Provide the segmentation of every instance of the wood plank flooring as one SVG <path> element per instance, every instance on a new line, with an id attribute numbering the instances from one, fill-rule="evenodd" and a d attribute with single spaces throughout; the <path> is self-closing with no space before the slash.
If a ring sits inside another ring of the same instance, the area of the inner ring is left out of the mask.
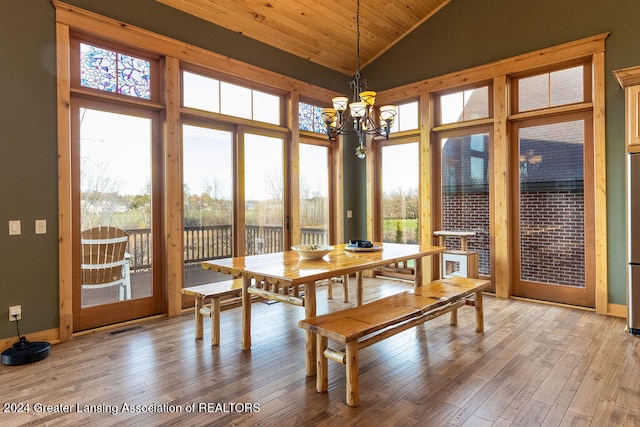
<path id="1" fill-rule="evenodd" d="M 253 347 L 249 352 L 240 349 L 240 308 L 222 311 L 221 346 L 211 348 L 209 322 L 205 322 L 205 340 L 195 342 L 192 312 L 175 318 L 147 321 L 131 329 L 123 328 L 84 335 L 54 347 L 48 359 L 26 366 L 0 366 L 0 424 L 4 426 L 36 425 L 57 426 L 100 425 L 277 426 L 514 426 L 640 426 L 640 339 L 624 332 L 624 319 L 601 316 L 588 311 L 486 296 L 485 301 L 485 334 L 475 333 L 473 308 L 460 310 L 458 327 L 450 327 L 447 315 L 361 350 L 360 377 L 361 405 L 352 409 L 345 404 L 344 366 L 329 362 L 329 393 L 317 394 L 314 379 L 305 377 L 303 332 L 296 325 L 304 309 L 282 303 L 253 305 Z M 408 288 L 407 283 L 367 278 L 365 301 Z M 334 287 L 334 300 L 326 301 L 326 287 L 318 294 L 319 313 L 343 308 L 341 285 Z M 29 404 L 29 412 L 14 412 L 22 404 Z"/>

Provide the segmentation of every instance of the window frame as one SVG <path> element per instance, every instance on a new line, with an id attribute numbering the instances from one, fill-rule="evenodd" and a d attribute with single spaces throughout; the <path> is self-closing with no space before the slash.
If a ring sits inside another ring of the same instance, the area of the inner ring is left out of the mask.
<path id="1" fill-rule="evenodd" d="M 542 68 L 522 71 L 517 73 L 510 74 L 510 92 L 512 96 L 510 98 L 510 109 L 511 113 L 510 118 L 515 119 L 522 115 L 528 115 L 543 114 L 551 112 L 556 109 L 573 109 L 581 105 L 587 105 L 593 103 L 593 76 L 591 58 L 581 58 L 578 60 L 558 62 Z M 577 102 L 522 111 L 519 110 L 520 101 L 520 97 L 518 81 L 527 78 L 551 73 L 576 66 L 583 66 L 583 92 L 584 98 L 582 102 Z"/>
<path id="2" fill-rule="evenodd" d="M 160 78 L 160 57 L 141 50 L 116 43 L 106 41 L 79 33 L 72 33 L 70 40 L 70 80 L 71 92 L 79 94 L 85 94 L 105 99 L 119 100 L 120 102 L 144 104 L 156 108 L 159 108 L 161 79 Z M 128 55 L 149 61 L 150 65 L 150 98 L 146 99 L 124 94 L 102 90 L 81 85 L 80 43 L 88 44 L 100 48 Z"/>

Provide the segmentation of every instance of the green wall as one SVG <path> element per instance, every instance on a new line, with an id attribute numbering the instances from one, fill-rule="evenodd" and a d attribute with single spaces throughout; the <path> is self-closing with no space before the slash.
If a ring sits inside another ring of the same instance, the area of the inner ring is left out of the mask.
<path id="1" fill-rule="evenodd" d="M 19 323 L 21 333 L 54 328 L 58 323 L 57 190 L 57 169 L 55 40 L 54 11 L 47 1 L 41 0 L 26 8 L 22 2 L 1 0 L 0 6 L 0 338 L 16 336 L 16 322 L 8 322 L 8 306 L 22 304 L 22 319 Z M 8 237 L 8 220 L 22 220 L 22 235 Z M 47 234 L 35 236 L 35 219 L 47 219 Z"/>
<path id="2" fill-rule="evenodd" d="M 16 336 L 15 323 L 8 321 L 8 305 L 23 305 L 22 334 L 58 327 L 57 167 L 55 45 L 55 11 L 48 0 L 0 0 L 0 231 L 0 287 L 0 339 Z M 625 304 L 624 273 L 624 147 L 623 94 L 611 75 L 611 70 L 640 64 L 640 45 L 636 41 L 634 17 L 640 16 L 640 2 L 624 0 L 564 0 L 560 2 L 553 0 L 453 0 L 446 7 L 363 71 L 372 87 L 380 90 L 546 47 L 605 32 L 611 32 L 607 42 L 607 127 L 610 303 Z M 71 4 L 274 71 L 345 93 L 351 78 L 174 10 L 152 0 L 68 0 Z M 363 237 L 365 230 L 364 163 L 353 156 L 354 142 L 345 144 L 345 209 L 354 210 L 354 220 L 345 219 L 345 238 Z M 22 220 L 22 236 L 8 236 L 8 220 Z M 34 223 L 36 219 L 47 219 L 48 234 L 35 236 Z"/>

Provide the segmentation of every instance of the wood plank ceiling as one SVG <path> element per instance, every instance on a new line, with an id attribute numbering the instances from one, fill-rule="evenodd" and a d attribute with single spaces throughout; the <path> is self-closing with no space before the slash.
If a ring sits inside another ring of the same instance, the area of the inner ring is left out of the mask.
<path id="1" fill-rule="evenodd" d="M 297 0 L 156 0 L 159 2 L 300 57 L 348 75 L 354 75 L 357 66 L 356 0 L 301 1 Z M 363 68 L 428 19 L 451 0 L 361 0 L 360 11 L 360 46 L 361 68 Z"/>

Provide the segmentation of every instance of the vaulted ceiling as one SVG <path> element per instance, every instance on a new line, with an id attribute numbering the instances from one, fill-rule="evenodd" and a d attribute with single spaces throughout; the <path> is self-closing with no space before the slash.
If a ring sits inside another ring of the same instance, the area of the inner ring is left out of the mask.
<path id="1" fill-rule="evenodd" d="M 301 0 L 156 0 L 162 3 L 282 50 L 348 75 L 353 75 L 357 67 L 356 0 L 327 0 L 321 1 Z M 438 11 L 451 0 L 360 0 L 360 51 L 361 67 L 365 66 L 383 53 Z"/>

